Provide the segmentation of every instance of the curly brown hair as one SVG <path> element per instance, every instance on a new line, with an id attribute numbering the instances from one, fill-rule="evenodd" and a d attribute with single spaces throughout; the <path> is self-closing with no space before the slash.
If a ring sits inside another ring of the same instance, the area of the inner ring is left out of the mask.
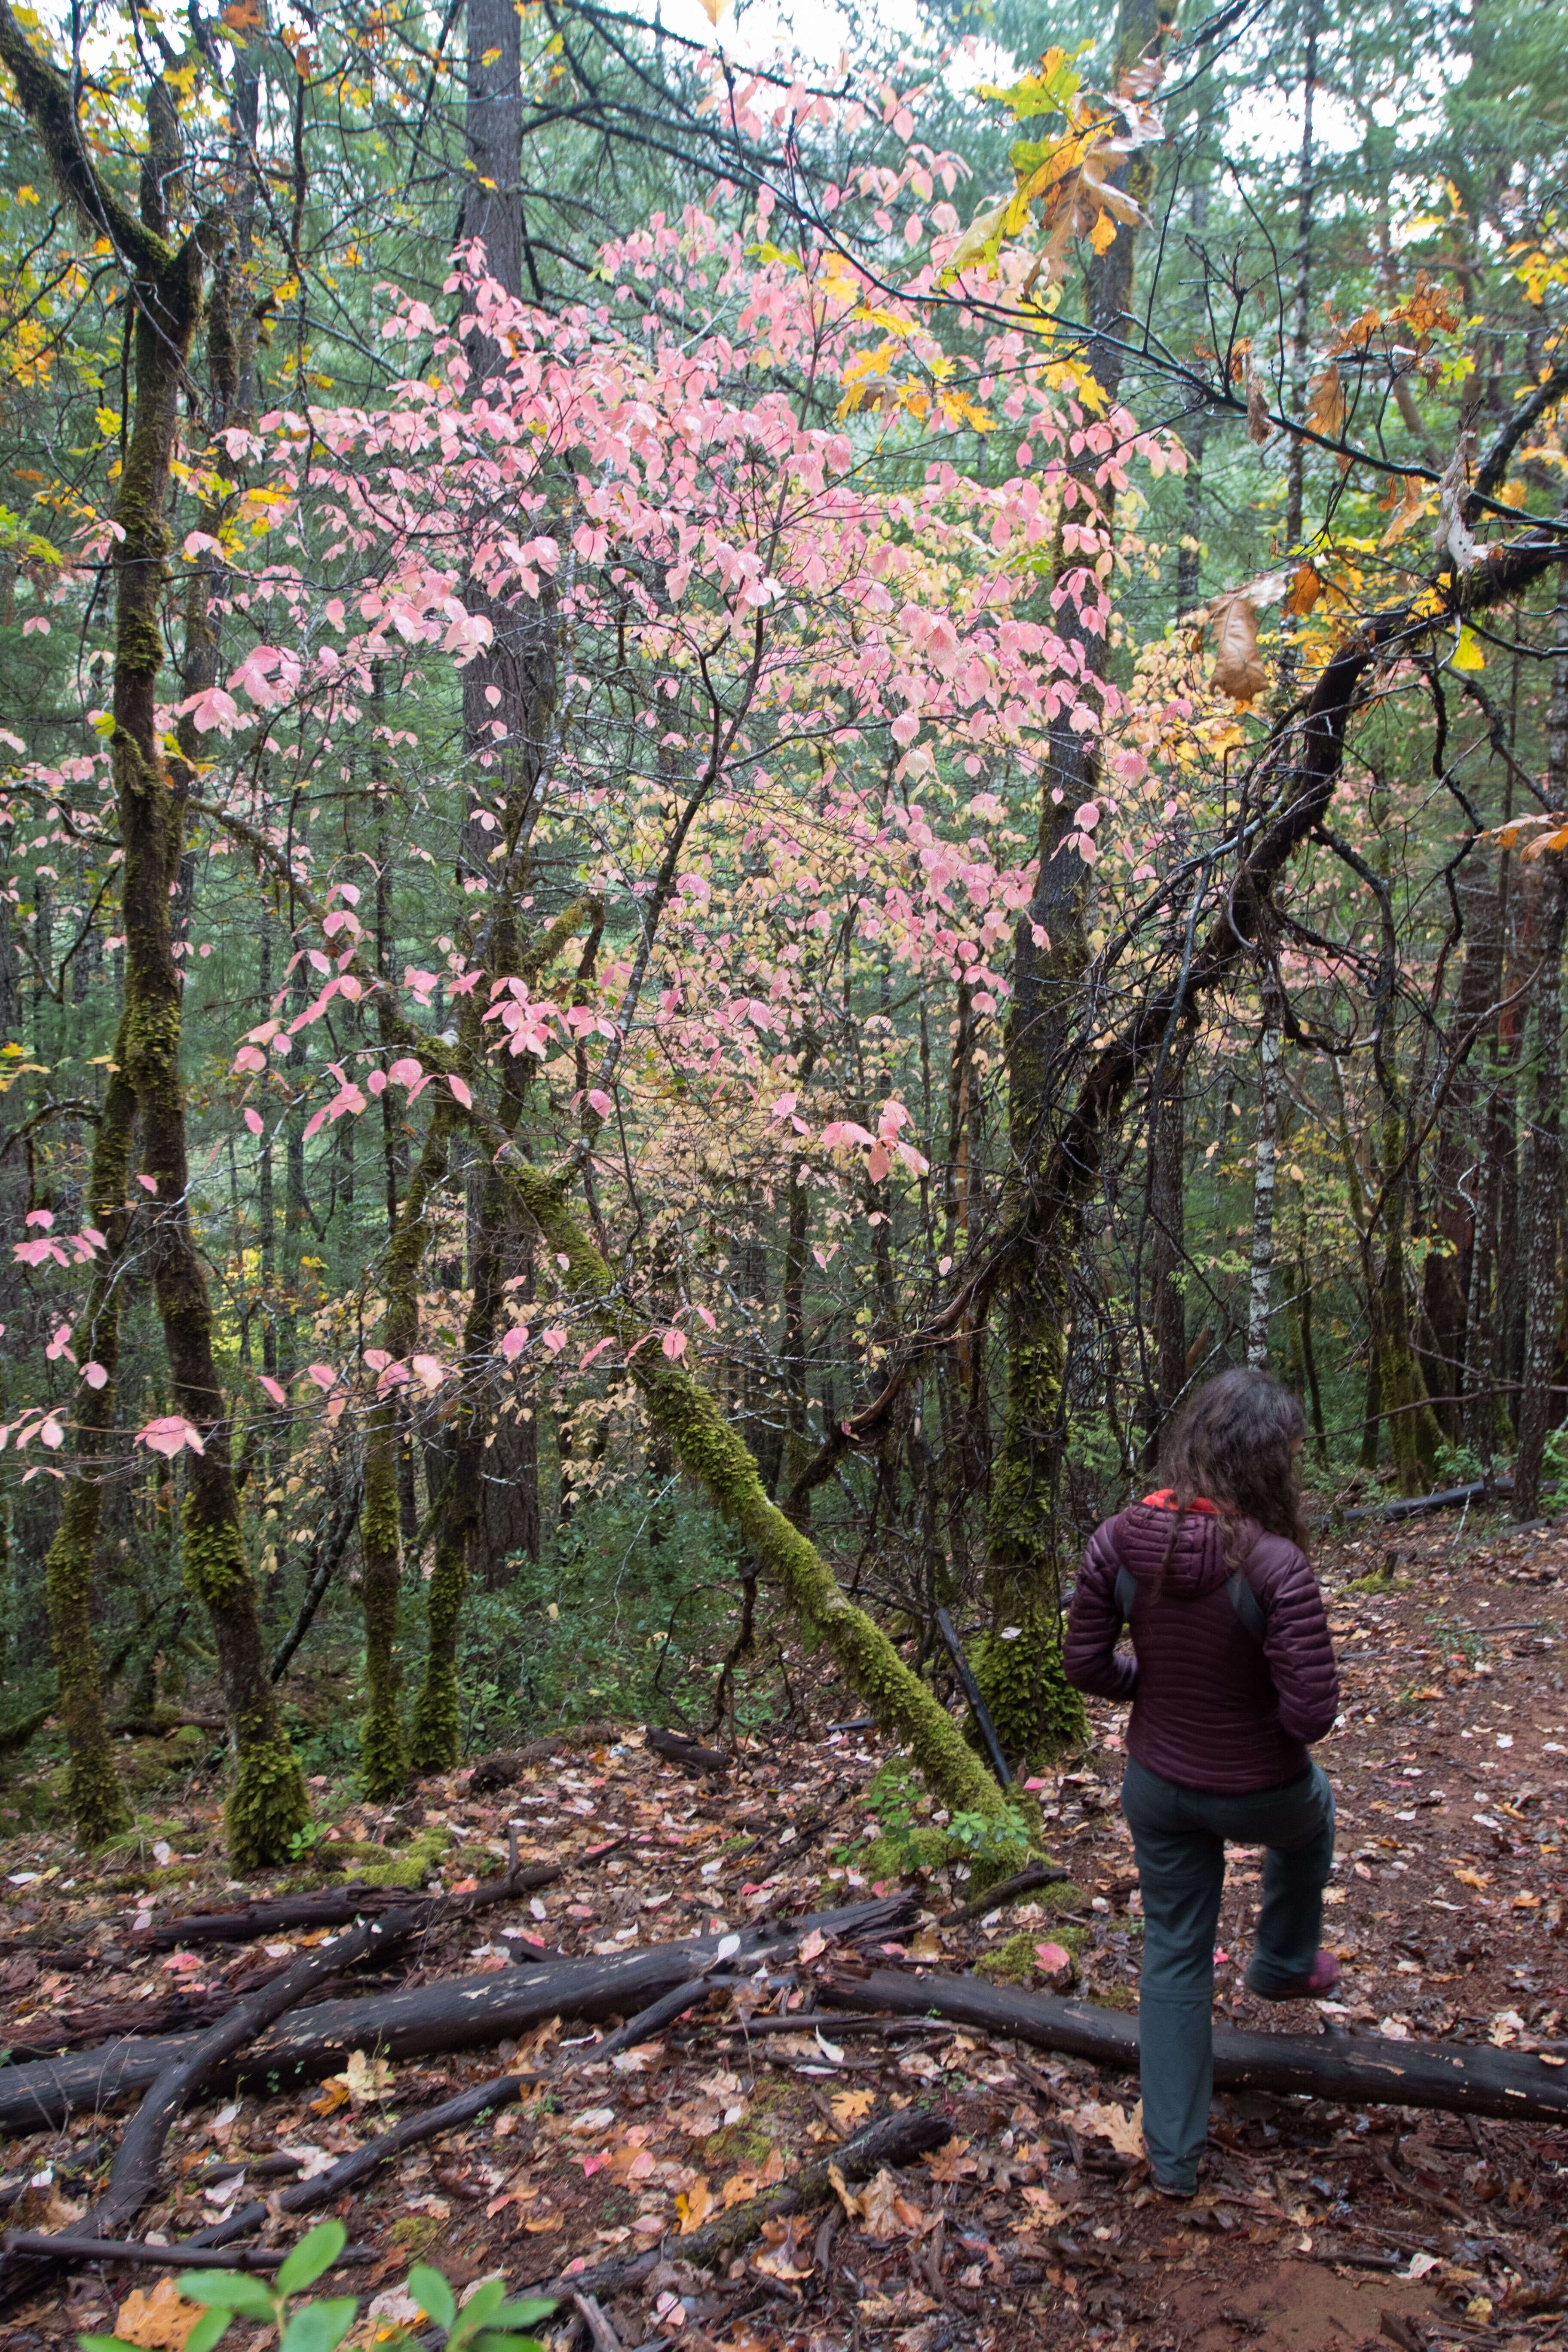
<path id="1" fill-rule="evenodd" d="M 1178 1506 L 1178 1526 L 1197 1497 L 1206 1497 L 1226 1512 L 1251 1518 L 1266 1532 L 1289 1539 L 1305 1553 L 1308 1540 L 1292 1445 L 1307 1434 L 1301 1402 L 1274 1376 L 1257 1367 L 1237 1367 L 1217 1375 L 1198 1390 L 1177 1416 L 1162 1451 L 1162 1474 Z"/>

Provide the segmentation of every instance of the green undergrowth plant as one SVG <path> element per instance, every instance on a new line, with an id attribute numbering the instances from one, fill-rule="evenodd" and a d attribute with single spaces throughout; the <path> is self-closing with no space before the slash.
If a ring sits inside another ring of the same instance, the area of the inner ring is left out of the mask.
<path id="1" fill-rule="evenodd" d="M 1009 1801 L 996 1814 L 967 1811 L 943 1816 L 933 1813 L 933 1800 L 911 1765 L 897 1759 L 880 1768 L 867 1793 L 874 1812 L 863 1843 L 837 1848 L 835 1861 L 854 1863 L 877 1879 L 897 1876 L 956 1862 L 968 1864 L 976 1892 L 1021 1867 L 1036 1844 L 1035 1831 L 1024 1809 Z"/>
<path id="2" fill-rule="evenodd" d="M 510 1583 L 492 1592 L 471 1592 L 465 1608 L 458 1666 L 464 1751 L 478 1754 L 528 1731 L 597 1719 L 666 1722 L 701 1718 L 710 1702 L 716 1666 L 733 1637 L 741 1594 L 739 1545 L 718 1514 L 685 1491 L 649 1484 L 583 1498 L 536 1561 L 519 1559 Z"/>
<path id="3" fill-rule="evenodd" d="M 271 2283 L 253 2273 L 227 2270 L 187 2273 L 178 2285 L 183 2298 L 205 2308 L 185 2339 L 185 2352 L 212 2352 L 237 2318 L 272 2329 L 281 2352 L 333 2352 L 358 2317 L 358 2296 L 296 2300 L 338 2261 L 348 2235 L 342 2222 L 333 2220 L 316 2226 L 289 2252 Z M 409 2273 L 405 2292 L 444 2335 L 446 2352 L 542 2352 L 534 2338 L 520 2332 L 554 2309 L 552 2301 L 507 2301 L 504 2281 L 484 2280 L 459 2308 L 452 2288 L 439 2271 L 416 2263 Z M 135 2352 L 116 2336 L 82 2334 L 78 2338 L 80 2352 Z M 413 2341 L 412 2326 L 393 2330 L 388 2341 Z"/>

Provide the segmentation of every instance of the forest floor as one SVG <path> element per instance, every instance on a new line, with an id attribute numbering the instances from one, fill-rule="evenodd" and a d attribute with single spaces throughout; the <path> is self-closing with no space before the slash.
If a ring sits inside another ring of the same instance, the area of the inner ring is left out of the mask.
<path id="1" fill-rule="evenodd" d="M 1150 2352 L 1220 2352 L 1220 2347 L 1531 2346 L 1568 2343 L 1568 2130 L 1253 2095 L 1216 2102 L 1206 2178 L 1195 2205 L 1167 2205 L 1104 2130 L 1135 2139 L 1134 2084 L 1013 2042 L 962 2032 L 850 2036 L 826 2010 L 793 2032 L 740 2038 L 729 1993 L 707 2007 L 612 2065 L 584 2073 L 571 2020 L 515 2046 L 358 2072 L 293 2095 L 210 2096 L 185 2113 L 168 2141 L 163 2197 L 137 2224 L 140 2236 L 183 2237 L 250 2190 L 210 2169 L 293 2150 L 308 2170 L 518 2058 L 545 2070 L 536 2095 L 395 2160 L 335 2208 L 367 2260 L 323 2286 L 363 2297 L 353 2345 L 372 2345 L 415 2314 L 401 2291 L 411 2260 L 434 2259 L 458 2286 L 500 2272 L 512 2292 L 657 2247 L 658 2266 L 604 2307 L 619 2346 L 754 2352 L 1113 2346 Z M 1567 2001 L 1563 1945 L 1568 1521 L 1526 1532 L 1447 1515 L 1326 1550 L 1321 1569 L 1342 1664 L 1343 1722 L 1320 1751 L 1340 1799 L 1340 1842 L 1326 1934 L 1342 1958 L 1339 2026 L 1552 2052 Z M 500 1969 L 503 1924 L 572 1953 L 609 1952 L 855 1900 L 866 1882 L 852 1858 L 884 1751 L 872 1735 L 830 1728 L 842 1692 L 814 1693 L 812 1735 L 742 1745 L 721 1782 L 694 1781 L 661 1761 L 637 1729 L 566 1737 L 511 1787 L 478 1798 L 460 1769 L 393 1811 L 342 1811 L 337 1840 L 449 1840 L 428 1883 L 455 1886 L 504 1866 L 510 1822 L 525 1859 L 565 1864 L 560 1882 L 424 1944 L 403 1982 Z M 158 1952 L 128 1941 L 148 1921 L 237 1899 L 216 1852 L 216 1790 L 197 1776 L 162 1808 L 149 1851 L 116 1879 L 89 1878 L 57 1836 L 16 1835 L 0 1852 L 0 2040 L 20 2057 L 72 2011 L 167 2007 L 287 1958 L 304 1937 Z M 1052 1848 L 1077 1885 L 1079 1993 L 1123 2008 L 1134 2001 L 1139 1932 L 1129 1843 L 1115 1803 L 1122 1733 L 1118 1710 L 1095 1707 L 1092 1743 L 1043 1789 Z M 683 2235 L 823 2158 L 868 2120 L 913 2106 L 936 2110 L 956 2136 L 932 2156 L 764 2235 L 714 2270 L 683 2261 Z M 112 2326 L 176 2352 L 190 2306 L 149 2305 L 160 2272 L 86 2271 L 0 2322 L 0 2347 L 54 2347 Z M 10 2226 L 65 2229 L 88 2202 L 117 2126 L 87 2115 L 7 2148 Z M 1047 1896 L 957 1927 L 937 1924 L 964 1888 L 942 1872 L 919 1888 L 927 1918 L 906 1961 L 975 1969 L 1022 1934 L 1054 1940 L 1063 1921 Z M 1257 1894 L 1256 1857 L 1232 1854 L 1216 1972 L 1216 2013 L 1263 2031 L 1311 2031 L 1313 2012 L 1253 2004 L 1240 1988 Z M 566 2305 L 546 2334 L 583 2333 Z M 1392 1582 L 1361 1585 L 1397 1553 Z"/>

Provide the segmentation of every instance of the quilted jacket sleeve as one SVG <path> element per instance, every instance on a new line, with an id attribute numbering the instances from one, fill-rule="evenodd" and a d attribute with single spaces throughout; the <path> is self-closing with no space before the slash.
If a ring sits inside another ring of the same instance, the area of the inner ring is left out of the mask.
<path id="1" fill-rule="evenodd" d="M 1121 1702 L 1135 1696 L 1138 1676 L 1137 1662 L 1130 1652 L 1118 1654 L 1117 1644 L 1123 1621 L 1113 1593 L 1118 1564 L 1109 1536 L 1110 1521 L 1096 1531 L 1085 1551 L 1070 1609 L 1064 1656 L 1064 1668 L 1068 1682 L 1091 1696 Z"/>
<path id="2" fill-rule="evenodd" d="M 1267 1545 L 1272 1557 L 1253 1580 L 1268 1612 L 1265 1653 L 1278 1696 L 1279 1726 L 1289 1736 L 1308 1744 L 1322 1738 L 1332 1727 L 1339 1706 L 1338 1672 L 1321 1592 L 1308 1561 L 1294 1546 L 1275 1538 Z"/>

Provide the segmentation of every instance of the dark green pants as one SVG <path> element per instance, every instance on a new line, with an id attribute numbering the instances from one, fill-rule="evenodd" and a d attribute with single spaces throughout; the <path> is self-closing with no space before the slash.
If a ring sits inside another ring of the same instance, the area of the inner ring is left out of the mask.
<path id="1" fill-rule="evenodd" d="M 1277 1992 L 1310 1973 L 1319 1948 L 1323 1891 L 1334 1852 L 1334 1801 L 1327 1777 L 1315 1764 L 1303 1778 L 1281 1787 L 1237 1796 L 1193 1789 L 1165 1780 L 1130 1759 L 1121 1791 L 1122 1808 L 1133 1837 L 1144 1920 L 1139 2014 L 1143 2126 L 1154 2179 L 1164 2187 L 1185 2192 L 1195 2187 L 1212 2095 L 1213 1955 L 1224 1881 L 1226 1843 L 1266 1847 L 1262 1905 L 1249 1982 L 1258 1993 Z"/>

